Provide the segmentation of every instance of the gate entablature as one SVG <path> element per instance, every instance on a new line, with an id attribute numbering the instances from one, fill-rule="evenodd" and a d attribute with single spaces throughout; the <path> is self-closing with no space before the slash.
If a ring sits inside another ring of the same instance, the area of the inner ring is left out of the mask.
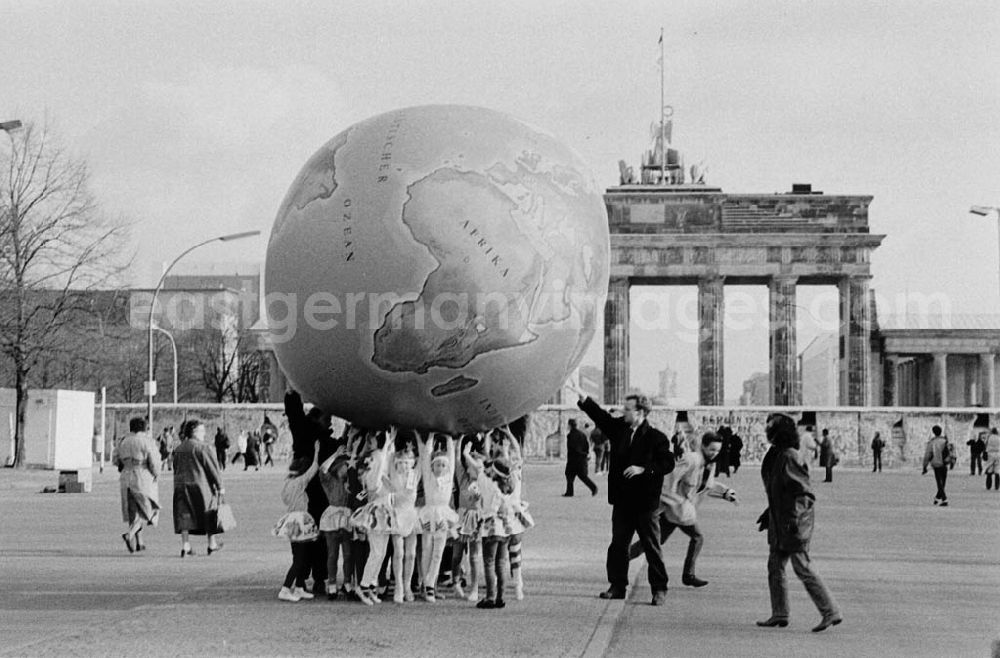
<path id="1" fill-rule="evenodd" d="M 868 210 L 872 195 L 825 195 L 806 185 L 794 185 L 791 194 L 730 194 L 702 184 L 625 184 L 607 189 L 605 197 L 611 236 L 611 280 L 605 318 L 605 400 L 621 403 L 628 388 L 628 347 L 629 289 L 631 285 L 697 284 L 699 299 L 699 405 L 723 405 L 723 328 L 725 284 L 763 283 L 769 286 L 771 405 L 799 405 L 802 393 L 797 364 L 795 291 L 798 284 L 837 284 L 841 299 L 840 403 L 846 405 L 871 405 L 870 364 L 870 255 L 886 236 L 869 233 Z"/>

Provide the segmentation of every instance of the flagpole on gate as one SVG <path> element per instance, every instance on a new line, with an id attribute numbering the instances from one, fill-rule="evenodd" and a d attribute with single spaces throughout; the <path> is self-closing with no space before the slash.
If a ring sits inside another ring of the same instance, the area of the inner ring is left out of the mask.
<path id="1" fill-rule="evenodd" d="M 667 180 L 666 175 L 667 146 L 665 136 L 664 114 L 665 96 L 665 73 L 664 50 L 663 36 L 664 31 L 662 26 L 659 39 L 660 53 L 659 64 L 660 62 L 661 82 L 660 123 L 661 151 L 661 184 L 665 184 Z"/>

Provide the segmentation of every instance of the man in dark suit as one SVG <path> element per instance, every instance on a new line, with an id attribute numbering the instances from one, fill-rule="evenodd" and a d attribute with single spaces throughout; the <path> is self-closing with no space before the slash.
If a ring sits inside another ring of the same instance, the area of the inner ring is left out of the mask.
<path id="1" fill-rule="evenodd" d="M 565 470 L 566 486 L 564 497 L 572 497 L 574 493 L 574 481 L 577 477 L 590 489 L 592 495 L 596 495 L 598 490 L 597 485 L 588 477 L 588 463 L 590 444 L 586 435 L 578 428 L 576 419 L 570 419 L 568 423 L 569 429 L 567 436 L 567 462 Z"/>
<path id="2" fill-rule="evenodd" d="M 623 417 L 614 418 L 578 388 L 573 387 L 580 397 L 578 405 L 609 440 L 610 464 L 608 475 L 608 499 L 612 507 L 612 539 L 607 551 L 606 566 L 609 588 L 599 595 L 605 599 L 625 599 L 628 582 L 629 546 L 633 536 L 637 533 L 647 560 L 649 584 L 653 593 L 652 605 L 662 605 L 665 600 L 668 580 L 661 553 L 657 512 L 664 475 L 674 470 L 674 460 L 669 440 L 663 433 L 651 427 L 646 419 L 651 408 L 648 397 L 632 394 L 626 397 Z"/>

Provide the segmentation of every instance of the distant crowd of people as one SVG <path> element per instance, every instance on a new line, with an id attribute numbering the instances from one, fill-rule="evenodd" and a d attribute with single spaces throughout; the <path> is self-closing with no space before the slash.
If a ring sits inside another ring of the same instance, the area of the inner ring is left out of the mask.
<path id="1" fill-rule="evenodd" d="M 259 470 L 261 466 L 274 466 L 274 451 L 278 438 L 278 429 L 265 413 L 264 419 L 259 428 L 248 430 L 241 430 L 236 434 L 235 449 L 230 455 L 230 449 L 234 447 L 230 437 L 223 427 L 217 427 L 212 443 L 220 470 L 223 470 L 239 461 L 243 462 L 244 470 L 254 469 Z M 170 425 L 163 428 L 154 441 L 159 455 L 161 470 L 169 471 L 172 467 L 172 454 L 181 444 L 183 438 L 177 436 L 174 426 Z"/>

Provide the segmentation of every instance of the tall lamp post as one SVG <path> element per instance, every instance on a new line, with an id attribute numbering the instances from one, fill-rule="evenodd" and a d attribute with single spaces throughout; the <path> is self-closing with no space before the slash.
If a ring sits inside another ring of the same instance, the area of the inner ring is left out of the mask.
<path id="1" fill-rule="evenodd" d="M 1000 248 L 1000 208 L 993 206 L 980 206 L 976 205 L 971 207 L 969 211 L 972 214 L 985 217 L 996 213 L 998 222 L 998 248 Z M 998 272 L 1000 272 L 1000 265 L 998 265 Z"/>
<path id="2" fill-rule="evenodd" d="M 177 405 L 178 399 L 178 360 L 176 344 L 174 339 L 171 333 L 160 327 L 154 325 L 153 329 L 164 334 L 170 342 L 172 350 L 173 364 L 173 404 Z"/>
<path id="3" fill-rule="evenodd" d="M 200 247 L 216 242 L 227 242 L 259 235 L 260 231 L 255 230 L 220 236 L 209 239 L 191 246 L 175 258 L 164 270 L 153 292 L 149 310 L 147 343 L 148 353 L 148 375 L 145 385 L 145 392 L 147 396 L 147 431 L 152 435 L 152 424 L 153 398 L 156 393 L 153 364 L 153 333 L 154 329 L 153 320 L 157 295 L 161 289 L 165 279 L 174 265 L 189 253 Z"/>

